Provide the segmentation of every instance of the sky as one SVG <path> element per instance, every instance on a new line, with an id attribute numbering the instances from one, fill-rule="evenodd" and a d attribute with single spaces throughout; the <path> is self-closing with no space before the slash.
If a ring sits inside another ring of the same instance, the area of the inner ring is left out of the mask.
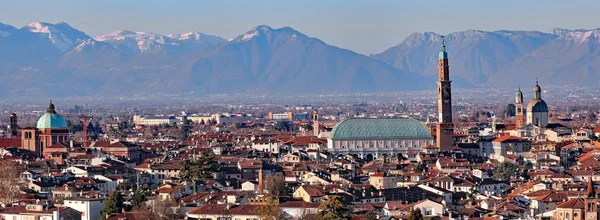
<path id="1" fill-rule="evenodd" d="M 40 21 L 53 23 L 63 21 L 91 36 L 95 36 L 119 30 L 143 31 L 164 34 L 197 31 L 208 34 L 214 34 L 226 38 L 232 38 L 262 24 L 277 28 L 289 26 L 309 36 L 318 38 L 329 44 L 348 49 L 367 55 L 381 52 L 388 48 L 401 43 L 403 39 L 412 33 L 429 31 L 444 34 L 471 29 L 488 30 L 530 30 L 549 31 L 553 28 L 580 29 L 594 29 L 600 27 L 600 1 L 594 0 L 585 1 L 581 0 L 495 0 L 319 0 L 192 0 L 14 0 L 0 0 L 0 23 L 21 27 L 30 23 Z"/>

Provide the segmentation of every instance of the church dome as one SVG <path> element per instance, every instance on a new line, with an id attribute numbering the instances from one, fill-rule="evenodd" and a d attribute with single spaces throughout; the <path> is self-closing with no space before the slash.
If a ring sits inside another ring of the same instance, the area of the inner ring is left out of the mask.
<path id="1" fill-rule="evenodd" d="M 67 125 L 66 121 L 63 117 L 56 113 L 54 104 L 51 101 L 46 112 L 38 119 L 36 128 L 41 129 L 67 129 Z"/>
<path id="2" fill-rule="evenodd" d="M 530 112 L 549 112 L 548 107 L 545 101 L 541 99 L 534 99 L 530 101 L 527 106 L 527 111 Z"/>

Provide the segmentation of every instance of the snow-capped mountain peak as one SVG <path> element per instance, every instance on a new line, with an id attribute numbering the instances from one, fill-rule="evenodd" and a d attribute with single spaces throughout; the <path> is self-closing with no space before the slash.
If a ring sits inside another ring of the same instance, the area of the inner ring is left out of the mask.
<path id="1" fill-rule="evenodd" d="M 137 32 L 125 30 L 120 30 L 114 32 L 103 35 L 98 36 L 94 38 L 95 40 L 108 43 L 117 48 L 125 48 L 139 52 L 145 52 L 158 53 L 163 47 L 166 41 L 171 40 L 163 35 L 147 32 L 143 32 L 139 31 Z"/>
<path id="2" fill-rule="evenodd" d="M 242 39 L 241 37 L 241 41 L 247 41 L 257 36 L 259 36 L 259 32 L 255 30 L 254 31 L 248 32 L 243 34 Z"/>
<path id="3" fill-rule="evenodd" d="M 27 25 L 26 28 L 30 30 L 31 32 L 42 33 L 52 33 L 53 30 L 55 33 L 56 31 L 52 26 L 51 28 L 51 24 L 39 22 L 35 22 Z M 52 31 L 51 30 L 52 28 Z"/>
<path id="4" fill-rule="evenodd" d="M 196 41 L 200 40 L 203 36 L 204 34 L 197 32 L 187 32 L 189 33 L 177 34 L 168 34 L 167 37 L 178 40 L 192 40 Z"/>
<path id="5" fill-rule="evenodd" d="M 42 22 L 35 22 L 29 24 L 22 28 L 22 30 L 25 30 L 35 34 L 41 34 L 45 38 L 49 39 L 54 46 L 61 51 L 65 52 L 71 49 L 76 46 L 80 42 L 91 38 L 84 33 L 72 27 L 66 23 L 62 22 L 55 24 L 48 23 Z"/>
<path id="6" fill-rule="evenodd" d="M 594 42 L 600 42 L 600 29 L 587 30 L 581 29 L 574 30 L 560 29 L 556 28 L 551 32 L 554 34 L 559 36 L 559 39 L 561 39 L 573 42 L 577 44 L 581 44 L 591 41 L 589 40 L 594 40 Z"/>
<path id="7" fill-rule="evenodd" d="M 175 41 L 174 44 L 178 44 L 181 43 L 177 41 L 180 41 L 191 42 L 206 45 L 214 45 L 222 43 L 226 41 L 226 40 L 216 35 L 208 35 L 203 33 L 197 32 L 186 32 L 188 33 L 176 34 L 169 34 L 165 36 L 172 39 Z"/>

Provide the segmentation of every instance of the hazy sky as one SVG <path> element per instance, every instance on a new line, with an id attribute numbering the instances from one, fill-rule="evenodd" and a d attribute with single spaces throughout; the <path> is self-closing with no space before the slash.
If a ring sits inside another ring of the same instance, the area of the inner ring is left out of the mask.
<path id="1" fill-rule="evenodd" d="M 443 34 L 469 29 L 496 30 L 500 29 L 548 31 L 555 27 L 572 29 L 579 28 L 591 29 L 600 27 L 600 1 L 562 0 L 450 0 L 440 1 L 418 0 L 330 0 L 247 0 L 241 1 L 215 0 L 96 0 L 0 0 L 0 22 L 18 27 L 37 21 L 57 22 L 64 21 L 92 36 L 119 30 L 148 31 L 162 34 L 195 31 L 219 35 L 225 38 L 232 38 L 260 24 L 265 24 L 275 28 L 289 26 L 310 36 L 318 38 L 327 43 L 365 54 L 380 52 L 399 43 L 412 32 L 432 31 Z"/>

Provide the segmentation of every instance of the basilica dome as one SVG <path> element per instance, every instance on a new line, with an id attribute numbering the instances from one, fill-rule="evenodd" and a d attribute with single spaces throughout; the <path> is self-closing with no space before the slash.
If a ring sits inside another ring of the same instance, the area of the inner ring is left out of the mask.
<path id="1" fill-rule="evenodd" d="M 337 124 L 333 129 L 331 135 L 331 139 L 364 139 L 375 138 L 380 139 L 403 138 L 431 138 L 432 136 L 430 132 L 424 124 L 414 119 L 388 119 L 354 118 L 345 120 Z"/>
<path id="2" fill-rule="evenodd" d="M 532 99 L 527 105 L 527 112 L 549 112 L 548 107 L 545 101 L 541 99 Z"/>
<path id="3" fill-rule="evenodd" d="M 65 119 L 56 112 L 54 104 L 51 101 L 46 112 L 38 119 L 36 128 L 41 129 L 67 129 L 67 124 Z"/>

